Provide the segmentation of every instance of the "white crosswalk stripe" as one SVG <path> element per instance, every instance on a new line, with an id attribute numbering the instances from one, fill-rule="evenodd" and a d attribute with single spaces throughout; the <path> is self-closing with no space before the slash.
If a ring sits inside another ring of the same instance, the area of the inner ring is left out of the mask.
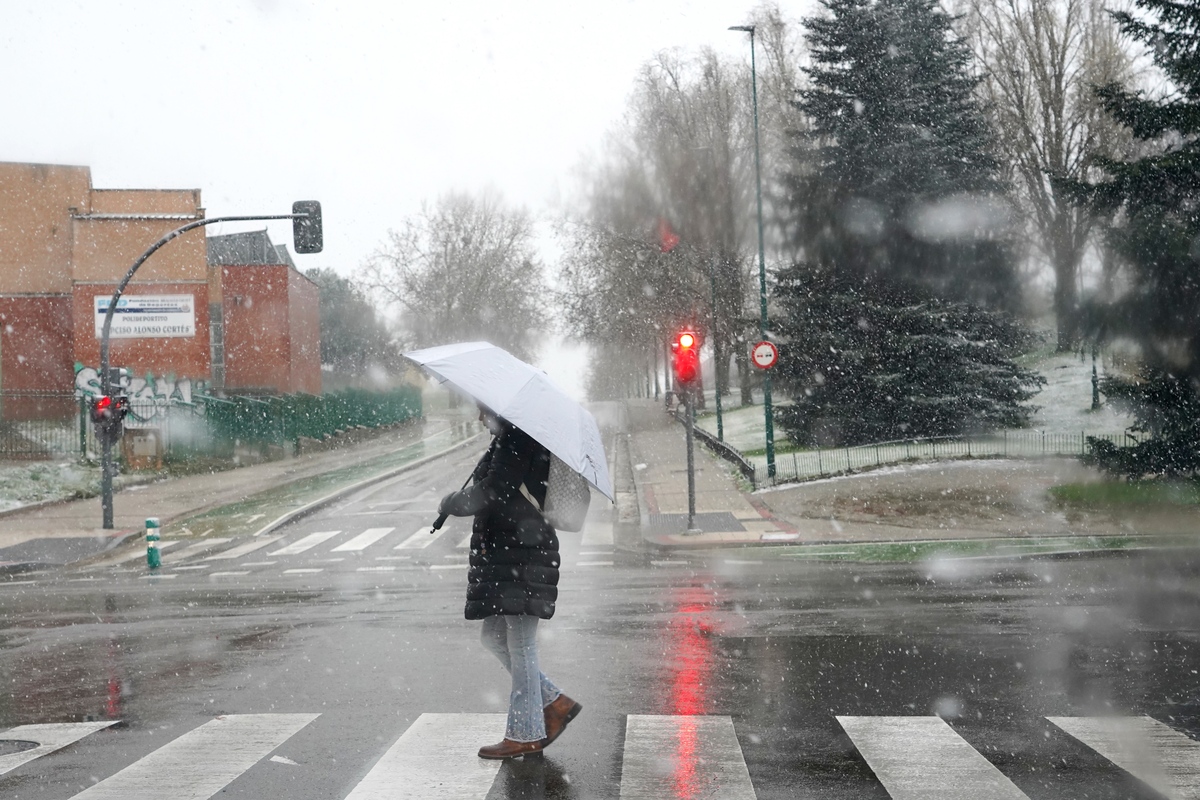
<path id="1" fill-rule="evenodd" d="M 18 767 L 76 742 L 90 734 L 116 724 L 116 720 L 95 722 L 35 724 L 19 726 L 0 732 L 0 739 L 37 742 L 37 746 L 28 750 L 0 756 L 0 776 Z"/>
<path id="2" fill-rule="evenodd" d="M 1200 743 L 1156 720 L 1144 717 L 1046 717 L 1050 722 L 1171 800 L 1200 800 Z"/>
<path id="3" fill-rule="evenodd" d="M 173 561 L 184 561 L 190 558 L 215 547 L 232 541 L 232 538 L 221 537 L 198 541 L 181 550 L 171 554 Z M 160 551 L 164 543 L 160 542 Z"/>
<path id="4" fill-rule="evenodd" d="M 585 525 L 581 542 L 581 547 L 594 547 L 611 546 L 614 544 L 613 527 L 611 523 L 589 523 Z"/>
<path id="5" fill-rule="evenodd" d="M 273 556 L 284 555 L 293 555 L 302 553 L 339 535 L 342 532 L 339 530 L 312 533 L 280 549 L 271 552 L 267 555 Z"/>
<path id="6" fill-rule="evenodd" d="M 369 528 L 345 543 L 333 548 L 331 552 L 360 552 L 388 535 L 394 531 L 395 527 L 385 527 L 383 528 Z"/>
<path id="7" fill-rule="evenodd" d="M 504 736 L 506 716 L 502 714 L 422 714 L 386 752 L 344 800 L 485 800 L 500 768 L 500 762 L 480 759 L 476 754 L 481 743 L 499 742 Z"/>
<path id="8" fill-rule="evenodd" d="M 837 716 L 838 720 L 864 759 L 894 800 L 927 800 L 931 798 L 969 798 L 973 800 L 1028 800 L 1027 796 L 939 717 L 908 716 L 903 717 Z"/>
<path id="9" fill-rule="evenodd" d="M 685 775 L 689 787 L 705 787 L 704 796 L 729 800 L 755 800 L 756 796 L 730 716 L 662 716 L 628 715 L 620 791 L 621 800 L 655 800 L 679 796 L 679 777 Z"/>
<path id="10" fill-rule="evenodd" d="M 320 715 L 316 714 L 249 714 L 218 717 L 177 738 L 117 773 L 74 796 L 73 800 L 158 800 L 168 795 L 174 800 L 207 800 Z"/>
<path id="11" fill-rule="evenodd" d="M 399 544 L 395 546 L 394 550 L 411 549 L 423 549 L 428 547 L 445 533 L 445 528 L 431 534 L 430 526 L 424 526 L 411 535 Z"/>
<path id="12" fill-rule="evenodd" d="M 283 535 L 277 535 L 252 540 L 245 543 L 205 558 L 206 561 L 221 560 L 230 560 L 235 559 L 271 545 L 283 538 Z"/>

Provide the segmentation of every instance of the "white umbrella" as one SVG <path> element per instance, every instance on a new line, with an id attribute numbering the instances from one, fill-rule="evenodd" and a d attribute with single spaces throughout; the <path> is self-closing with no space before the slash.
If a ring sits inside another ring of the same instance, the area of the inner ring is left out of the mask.
<path id="1" fill-rule="evenodd" d="M 417 363 L 440 382 L 448 385 L 483 405 L 536 440 L 612 501 L 614 496 L 598 425 L 591 413 L 570 397 L 541 370 L 518 359 L 503 349 L 485 342 L 467 342 L 436 347 L 405 353 L 405 357 Z"/>

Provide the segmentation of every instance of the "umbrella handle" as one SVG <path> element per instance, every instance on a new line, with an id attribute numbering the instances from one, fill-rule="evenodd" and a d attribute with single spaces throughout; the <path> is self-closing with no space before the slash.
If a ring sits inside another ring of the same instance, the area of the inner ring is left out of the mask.
<path id="1" fill-rule="evenodd" d="M 430 534 L 433 534 L 440 530 L 448 517 L 448 514 L 440 514 L 431 526 Z M 464 490 L 471 481 L 473 475 L 469 476 L 459 491 Z"/>

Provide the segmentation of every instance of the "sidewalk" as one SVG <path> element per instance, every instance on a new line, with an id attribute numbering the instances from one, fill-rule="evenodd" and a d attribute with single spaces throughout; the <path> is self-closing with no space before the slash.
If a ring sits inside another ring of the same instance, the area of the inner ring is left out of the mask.
<path id="1" fill-rule="evenodd" d="M 270 513 L 240 515 L 247 534 L 311 506 L 313 501 L 365 480 L 391 474 L 476 437 L 480 426 L 453 416 L 441 416 L 407 424 L 344 447 L 219 472 L 166 479 L 148 484 L 128 487 L 114 494 L 114 529 L 103 529 L 100 497 L 95 497 L 15 510 L 0 517 L 0 574 L 78 562 L 111 550 L 129 537 L 142 534 L 146 518 L 157 517 L 165 530 L 189 518 L 243 504 L 293 485 L 301 489 L 277 498 L 275 504 L 259 504 Z"/>
<path id="2" fill-rule="evenodd" d="M 1057 506 L 1047 492 L 1052 485 L 1100 480 L 1099 474 L 1074 459 L 979 459 L 932 462 L 750 492 L 732 465 L 719 459 L 697 440 L 694 446 L 696 497 L 695 532 L 687 532 L 688 497 L 685 429 L 654 400 L 634 400 L 624 403 L 625 449 L 617 449 L 618 515 L 629 529 L 640 528 L 640 536 L 625 535 L 658 548 L 712 547 L 726 545 L 783 544 L 825 545 L 892 544 L 916 551 L 922 543 L 955 542 L 1025 542 L 1023 546 L 1086 539 L 1151 543 L 1152 537 L 1192 537 L 1200 527 L 1200 509 L 1143 509 L 1132 515 L 1097 509 L 1074 509 Z M 621 479 L 626 477 L 631 490 L 622 496 Z"/>
<path id="3" fill-rule="evenodd" d="M 773 516 L 765 507 L 751 502 L 750 495 L 740 488 L 730 466 L 717 458 L 697 440 L 694 444 L 695 483 L 695 532 L 688 532 L 688 488 L 685 428 L 665 412 L 661 403 L 651 400 L 633 400 L 626 403 L 625 425 L 628 438 L 628 463 L 618 465 L 618 470 L 628 470 L 635 488 L 631 498 L 637 505 L 637 518 L 644 541 L 662 547 L 706 547 L 735 544 L 786 543 L 798 540 L 800 536 L 790 524 Z"/>

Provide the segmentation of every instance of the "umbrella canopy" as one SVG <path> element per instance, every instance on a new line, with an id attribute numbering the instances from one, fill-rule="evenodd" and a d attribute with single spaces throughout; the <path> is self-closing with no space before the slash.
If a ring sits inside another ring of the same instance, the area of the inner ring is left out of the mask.
<path id="1" fill-rule="evenodd" d="M 486 407 L 527 434 L 581 475 L 594 487 L 612 501 L 614 494 L 598 426 L 592 414 L 571 398 L 541 370 L 518 359 L 503 349 L 485 342 L 467 342 L 436 347 L 405 353 L 405 357 L 418 364 L 441 383 L 448 385 Z"/>

